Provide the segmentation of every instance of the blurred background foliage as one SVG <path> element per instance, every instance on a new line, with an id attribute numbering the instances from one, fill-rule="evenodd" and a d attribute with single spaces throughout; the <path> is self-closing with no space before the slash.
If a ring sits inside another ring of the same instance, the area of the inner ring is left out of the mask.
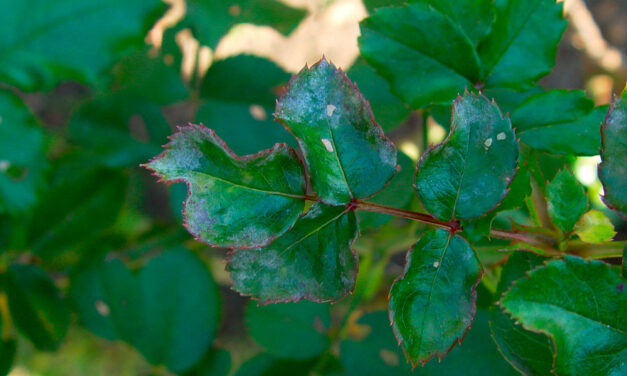
<path id="1" fill-rule="evenodd" d="M 209 125 L 238 154 L 254 153 L 278 142 L 295 143 L 289 134 L 271 118 L 276 99 L 293 73 L 325 56 L 346 71 L 370 101 L 377 120 L 399 147 L 401 172 L 375 201 L 418 210 L 419 205 L 410 188 L 415 162 L 426 147 L 442 140 L 448 131 L 450 108 L 431 108 L 427 117 L 406 107 L 360 57 L 357 45 L 358 21 L 387 0 L 145 0 L 102 1 L 96 0 L 39 1 L 5 0 L 0 4 L 0 177 L 0 255 L 4 289 L 0 296 L 2 331 L 0 365 L 8 365 L 16 352 L 12 375 L 148 375 L 184 371 L 188 375 L 293 375 L 314 373 L 334 375 L 399 375 L 410 371 L 389 327 L 386 311 L 388 286 L 404 267 L 404 252 L 426 227 L 374 213 L 359 213 L 362 236 L 356 246 L 360 254 L 360 273 L 354 294 L 333 305 L 303 303 L 259 307 L 230 290 L 230 278 L 224 270 L 225 249 L 214 249 L 193 240 L 181 225 L 181 206 L 187 190 L 181 183 L 165 187 L 140 166 L 158 153 L 176 126 L 191 122 Z M 627 79 L 627 3 L 619 0 L 565 0 L 569 26 L 559 46 L 555 70 L 540 82 L 545 87 L 586 89 L 597 105 L 606 104 Z M 472 374 L 516 374 L 497 352 L 488 334 L 487 312 L 495 287 L 489 274 L 480 288 L 477 318 L 463 346 L 456 348 L 442 365 L 432 362 L 414 375 Z M 601 186 L 596 176 L 598 157 L 558 157 L 539 153 L 545 182 L 566 162 L 587 188 L 594 208 L 605 211 L 615 224 L 619 240 L 626 239 L 627 226 L 598 199 Z M 202 321 L 186 323 L 186 312 L 206 312 Z M 483 253 L 485 264 L 498 264 L 503 256 Z M 193 349 L 181 344 L 195 334 L 199 337 Z M 485 362 L 485 367 L 467 368 L 469 360 Z M 125 303 L 118 307 L 104 304 L 113 297 Z M 507 110 L 507 96 L 502 94 L 499 104 Z"/>

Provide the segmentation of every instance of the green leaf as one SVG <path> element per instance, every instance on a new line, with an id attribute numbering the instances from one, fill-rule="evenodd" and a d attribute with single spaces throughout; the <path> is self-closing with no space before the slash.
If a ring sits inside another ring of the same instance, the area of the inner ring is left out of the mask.
<path id="1" fill-rule="evenodd" d="M 44 174 L 48 164 L 45 154 L 45 137 L 35 118 L 19 97 L 4 89 L 0 89 L 0 213 L 19 214 L 32 207 L 36 202 L 38 193 L 43 187 L 45 183 L 45 178 Z"/>
<path id="2" fill-rule="evenodd" d="M 309 376 L 311 372 L 318 362 L 318 358 L 303 360 L 281 359 L 266 353 L 261 353 L 243 363 L 234 376 Z"/>
<path id="3" fill-rule="evenodd" d="M 85 82 L 92 82 L 129 48 L 142 46 L 145 34 L 157 15 L 156 11 L 163 8 L 158 0 L 115 0 L 104 2 L 100 0 L 67 0 L 61 5 L 57 1 L 45 0 L 28 1 L 16 0 L 5 0 L 0 7 L 0 34 L 4 36 L 0 42 L 0 80 L 27 90 L 52 87 L 62 80 L 79 80 Z"/>
<path id="4" fill-rule="evenodd" d="M 222 37 L 234 26 L 240 23 L 250 23 L 258 25 L 267 25 L 276 29 L 280 32 L 286 34 L 293 30 L 300 22 L 306 14 L 305 10 L 287 6 L 283 2 L 275 0 L 187 0 L 187 6 L 186 17 L 183 22 L 187 25 L 191 26 L 200 42 L 214 49 Z"/>
<path id="5" fill-rule="evenodd" d="M 307 163 L 313 189 L 318 195 L 319 199 L 328 204 L 335 205 L 347 204 L 353 199 L 365 198 L 372 195 L 384 187 L 396 171 L 396 150 L 394 144 L 386 138 L 380 126 L 376 123 L 366 100 L 342 71 L 323 59 L 310 68 L 303 69 L 290 83 L 286 91 L 277 103 L 275 116 L 297 139 Z"/>
<path id="6" fill-rule="evenodd" d="M 390 92 L 389 86 L 388 82 L 375 73 L 373 68 L 367 64 L 363 58 L 358 58 L 346 73 L 349 78 L 355 83 L 368 101 L 377 121 L 386 132 L 397 127 L 409 116 L 410 110 L 401 100 Z"/>
<path id="7" fill-rule="evenodd" d="M 599 127 L 607 110 L 607 106 L 594 107 L 594 102 L 585 96 L 585 91 L 551 90 L 546 92 L 533 95 L 523 102 L 512 114 L 512 123 L 521 141 L 536 149 L 550 153 L 589 156 L 598 154 L 601 142 L 599 131 Z"/>
<path id="8" fill-rule="evenodd" d="M 227 350 L 221 349 L 211 349 L 208 353 L 191 371 L 184 374 L 186 376 L 228 376 L 231 366 L 231 355 Z"/>
<path id="9" fill-rule="evenodd" d="M 511 365 L 524 375 L 539 376 L 550 374 L 553 367 L 553 344 L 551 339 L 543 334 L 526 330 L 508 315 L 498 306 L 493 306 L 490 310 L 491 315 L 490 330 L 499 350 Z M 527 272 L 543 265 L 545 259 L 530 252 L 516 252 L 510 255 L 501 273 L 501 278 L 497 287 L 497 294 L 499 298 L 510 288 L 515 281 L 525 277 Z"/>
<path id="10" fill-rule="evenodd" d="M 217 330 L 220 313 L 220 301 L 218 289 L 205 264 L 189 251 L 181 249 L 174 249 L 152 258 L 136 273 L 128 269 L 118 257 L 99 260 L 78 271 L 71 279 L 71 293 L 80 319 L 87 328 L 99 336 L 112 340 L 121 339 L 135 347 L 154 365 L 162 364 L 174 372 L 186 371 L 199 362 L 210 347 Z"/>
<path id="11" fill-rule="evenodd" d="M 541 77 L 549 73 L 555 62 L 557 45 L 567 24 L 563 17 L 562 4 L 552 0 L 501 0 L 495 2 L 496 16 L 490 33 L 481 43 L 478 50 L 483 66 L 482 81 L 489 87 L 505 87 L 520 90 L 528 88 Z"/>
<path id="12" fill-rule="evenodd" d="M 408 358 L 414 365 L 418 363 L 424 364 L 436 355 L 441 360 L 456 343 L 460 343 L 471 324 L 476 310 L 476 287 L 482 275 L 481 266 L 473 251 L 465 240 L 442 229 L 426 232 L 408 253 L 406 266 L 402 276 L 394 282 L 390 292 L 390 318 L 394 332 L 402 345 Z"/>
<path id="13" fill-rule="evenodd" d="M 212 245 L 221 247 L 250 248 L 263 246 L 284 233 L 292 226 L 303 210 L 305 187 L 303 167 L 294 151 L 285 144 L 277 144 L 273 149 L 242 157 L 236 156 L 212 130 L 198 125 L 183 126 L 171 139 L 164 152 L 145 166 L 167 181 L 184 181 L 188 186 L 189 194 L 185 204 L 184 217 L 188 231 L 199 239 Z"/>
<path id="14" fill-rule="evenodd" d="M 494 8 L 492 0 L 409 0 L 409 2 L 416 2 L 420 1 L 428 4 L 432 6 L 443 14 L 446 15 L 460 27 L 472 42 L 476 45 L 488 34 L 492 26 L 494 19 Z"/>
<path id="15" fill-rule="evenodd" d="M 627 292 L 620 287 L 624 282 L 617 271 L 599 261 L 586 261 L 580 258 L 566 255 L 564 260 L 554 260 L 541 267 L 529 272 L 529 276 L 516 282 L 500 301 L 501 306 L 527 329 L 544 333 L 551 336 L 555 342 L 557 350 L 554 373 L 561 375 L 616 375 L 624 373 L 627 356 Z"/>
<path id="16" fill-rule="evenodd" d="M 454 102 L 451 132 L 444 142 L 423 154 L 418 164 L 416 178 L 416 191 L 426 210 L 441 220 L 468 219 L 481 216 L 495 208 L 507 194 L 508 187 L 515 174 L 518 155 L 518 144 L 508 118 L 503 116 L 496 104 L 489 102 L 485 97 L 467 93 Z"/>
<path id="17" fill-rule="evenodd" d="M 295 144 L 295 140 L 283 126 L 273 120 L 271 115 L 276 102 L 275 98 L 291 76 L 271 61 L 259 57 L 244 55 L 239 55 L 213 63 L 205 75 L 201 85 L 200 94 L 202 98 L 200 102 L 196 118 L 198 122 L 208 125 L 219 134 L 224 135 L 224 140 L 232 149 L 235 153 L 248 154 L 272 147 L 275 143 L 280 142 Z"/>
<path id="18" fill-rule="evenodd" d="M 606 205 L 622 214 L 623 216 L 627 216 L 627 110 L 627 85 L 620 98 L 616 98 L 611 107 L 601 128 L 602 142 L 601 156 L 602 161 L 599 167 L 599 178 L 603 184 L 604 192 L 603 200 Z"/>
<path id="19" fill-rule="evenodd" d="M 547 186 L 547 196 L 548 212 L 552 221 L 557 227 L 566 232 L 571 231 L 578 220 L 585 212 L 588 206 L 587 198 L 583 187 L 569 171 L 566 169 L 559 172 L 551 182 Z"/>
<path id="20" fill-rule="evenodd" d="M 602 212 L 597 210 L 590 210 L 582 216 L 574 226 L 574 233 L 583 241 L 589 243 L 602 243 L 611 241 L 616 234 L 616 232 L 612 223 L 608 217 Z"/>
<path id="21" fill-rule="evenodd" d="M 376 70 L 380 75 L 390 82 L 392 91 L 413 108 L 422 108 L 432 104 L 446 104 L 466 88 L 470 87 L 479 80 L 481 71 L 479 58 L 471 41 L 459 25 L 455 24 L 449 17 L 423 1 L 402 7 L 383 8 L 360 23 L 361 34 L 359 41 L 361 54 Z"/>
<path id="22" fill-rule="evenodd" d="M 229 253 L 226 270 L 230 272 L 234 289 L 245 295 L 250 295 L 258 299 L 263 303 L 306 299 L 314 301 L 334 301 L 340 299 L 353 290 L 357 273 L 358 257 L 351 249 L 351 245 L 359 233 L 354 212 L 344 207 L 331 207 L 316 202 L 305 215 L 297 220 L 293 228 L 268 246 L 262 248 L 234 250 Z"/>
<path id="23" fill-rule="evenodd" d="M 280 357 L 298 359 L 306 359 L 319 355 L 330 346 L 330 342 L 327 331 L 330 326 L 330 319 L 329 305 L 309 302 L 287 303 L 272 304 L 263 306 L 257 305 L 255 301 L 250 301 L 247 307 L 245 319 L 248 331 L 252 338 L 269 352 Z"/>
<path id="24" fill-rule="evenodd" d="M 70 322 L 70 311 L 65 300 L 61 296 L 54 283 L 42 269 L 33 265 L 13 264 L 8 267 L 6 277 L 6 291 L 9 303 L 9 309 L 17 329 L 33 343 L 37 349 L 45 351 L 56 350 L 65 336 Z"/>
<path id="25" fill-rule="evenodd" d="M 16 352 L 16 348 L 17 344 L 15 340 L 11 339 L 7 340 L 2 339 L 4 340 L 0 340 L 0 375 L 4 376 L 8 375 L 11 370 L 14 363 Z"/>

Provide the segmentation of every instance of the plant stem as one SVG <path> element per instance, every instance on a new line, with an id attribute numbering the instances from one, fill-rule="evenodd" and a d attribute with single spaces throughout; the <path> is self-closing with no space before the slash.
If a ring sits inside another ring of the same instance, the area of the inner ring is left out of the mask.
<path id="1" fill-rule="evenodd" d="M 361 210 L 374 212 L 396 216 L 414 220 L 446 228 L 452 231 L 456 231 L 461 230 L 461 225 L 459 221 L 455 220 L 448 221 L 448 222 L 440 220 L 428 214 L 420 213 L 412 211 L 366 201 L 360 200 L 355 200 L 355 207 Z"/>

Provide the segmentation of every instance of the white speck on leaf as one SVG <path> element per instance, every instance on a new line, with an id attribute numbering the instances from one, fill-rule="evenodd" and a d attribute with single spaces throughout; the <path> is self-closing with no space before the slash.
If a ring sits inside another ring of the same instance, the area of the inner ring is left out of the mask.
<path id="1" fill-rule="evenodd" d="M 504 132 L 499 132 L 501 133 L 497 134 L 496 139 L 500 141 L 505 140 L 507 136 L 506 135 Z"/>
<path id="2" fill-rule="evenodd" d="M 101 316 L 108 316 L 110 313 L 110 309 L 108 305 L 102 301 L 100 300 L 99 300 L 94 303 L 96 309 Z"/>
<path id="3" fill-rule="evenodd" d="M 332 116 L 336 108 L 336 106 L 330 104 L 326 106 L 326 113 L 328 117 Z"/>
<path id="4" fill-rule="evenodd" d="M 331 153 L 334 152 L 334 149 L 332 144 L 330 140 L 328 139 L 323 138 L 321 140 L 325 147 L 327 151 Z"/>
<path id="5" fill-rule="evenodd" d="M 436 261 L 433 263 L 433 267 L 435 268 L 438 268 L 439 267 L 439 263 L 440 262 Z"/>
<path id="6" fill-rule="evenodd" d="M 484 146 L 486 150 L 490 147 L 493 141 L 492 138 L 489 138 L 484 141 Z"/>

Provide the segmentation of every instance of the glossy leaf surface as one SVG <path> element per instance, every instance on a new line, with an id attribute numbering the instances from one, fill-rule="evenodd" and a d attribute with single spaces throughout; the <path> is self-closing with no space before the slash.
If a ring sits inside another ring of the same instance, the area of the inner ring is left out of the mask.
<path id="1" fill-rule="evenodd" d="M 392 142 L 386 138 L 380 126 L 375 122 L 368 103 L 354 85 L 343 72 L 324 59 L 309 68 L 305 68 L 290 81 L 287 90 L 278 101 L 275 116 L 297 139 L 307 163 L 313 189 L 324 203 L 335 205 L 345 204 L 355 199 L 368 197 L 383 188 L 396 171 L 396 149 Z"/>
<path id="2" fill-rule="evenodd" d="M 332 207 L 316 202 L 303 217 L 299 218 L 293 228 L 268 246 L 254 249 L 233 250 L 229 255 L 226 269 L 230 272 L 234 289 L 245 295 L 250 295 L 258 299 L 262 303 L 282 301 L 297 301 L 303 299 L 315 301 L 336 301 L 353 290 L 357 273 L 357 255 L 351 250 L 351 246 L 357 235 L 358 229 L 354 212 L 342 207 Z"/>
<path id="3" fill-rule="evenodd" d="M 602 139 L 602 144 L 601 154 L 602 162 L 599 166 L 599 178 L 603 184 L 604 190 L 603 201 L 611 208 L 627 216 L 627 86 L 620 98 L 616 98 L 609 111 L 601 129 Z"/>
<path id="4" fill-rule="evenodd" d="M 236 156 L 213 131 L 202 126 L 191 125 L 182 128 L 172 137 L 166 151 L 145 166 L 167 181 L 183 181 L 187 183 L 189 195 L 185 203 L 184 217 L 188 231 L 198 238 L 214 246 L 248 248 L 264 246 L 289 229 L 297 219 L 304 207 L 304 170 L 294 151 L 286 145 L 280 143 L 272 149 L 258 154 L 241 157 Z"/>
<path id="5" fill-rule="evenodd" d="M 517 281 L 500 302 L 501 306 L 527 329 L 542 332 L 553 337 L 557 350 L 554 373 L 561 375 L 597 375 L 620 374 L 625 370 L 627 355 L 627 292 L 620 288 L 624 283 L 619 274 L 608 265 L 598 261 L 588 261 L 572 256 L 565 256 L 564 260 L 555 260 L 530 272 L 528 277 Z"/>
<path id="6" fill-rule="evenodd" d="M 497 106 L 484 97 L 466 93 L 455 101 L 454 105 L 451 131 L 448 138 L 441 144 L 423 154 L 418 164 L 416 178 L 416 187 L 417 193 L 425 209 L 441 220 L 464 219 L 478 217 L 495 208 L 505 196 L 516 171 L 518 152 L 518 145 L 509 119 L 503 116 Z"/>
<path id="7" fill-rule="evenodd" d="M 548 212 L 553 223 L 562 230 L 567 232 L 572 230 L 574 225 L 585 212 L 588 206 L 586 194 L 583 187 L 568 170 L 561 170 L 547 186 L 547 196 Z"/>
<path id="8" fill-rule="evenodd" d="M 594 102 L 585 96 L 583 91 L 551 90 L 546 92 L 533 95 L 523 102 L 512 114 L 512 122 L 517 134 L 522 142 L 538 150 L 558 154 L 569 154 L 585 156 L 598 155 L 600 146 L 600 138 L 599 127 L 607 111 L 607 107 L 603 106 L 594 108 Z"/>
<path id="9" fill-rule="evenodd" d="M 493 1 L 489 0 L 410 0 L 407 2 L 423 2 L 429 4 L 444 14 L 450 17 L 464 32 L 472 42 L 476 45 L 488 34 L 491 29 L 494 18 L 494 10 Z"/>
<path id="10" fill-rule="evenodd" d="M 481 267 L 473 251 L 465 240 L 442 229 L 426 232 L 408 253 L 406 266 L 402 276 L 394 282 L 390 292 L 390 318 L 394 331 L 408 358 L 414 364 L 423 364 L 435 356 L 444 357 L 456 343 L 461 341 L 470 326 L 476 310 L 476 287 L 482 274 Z"/>

